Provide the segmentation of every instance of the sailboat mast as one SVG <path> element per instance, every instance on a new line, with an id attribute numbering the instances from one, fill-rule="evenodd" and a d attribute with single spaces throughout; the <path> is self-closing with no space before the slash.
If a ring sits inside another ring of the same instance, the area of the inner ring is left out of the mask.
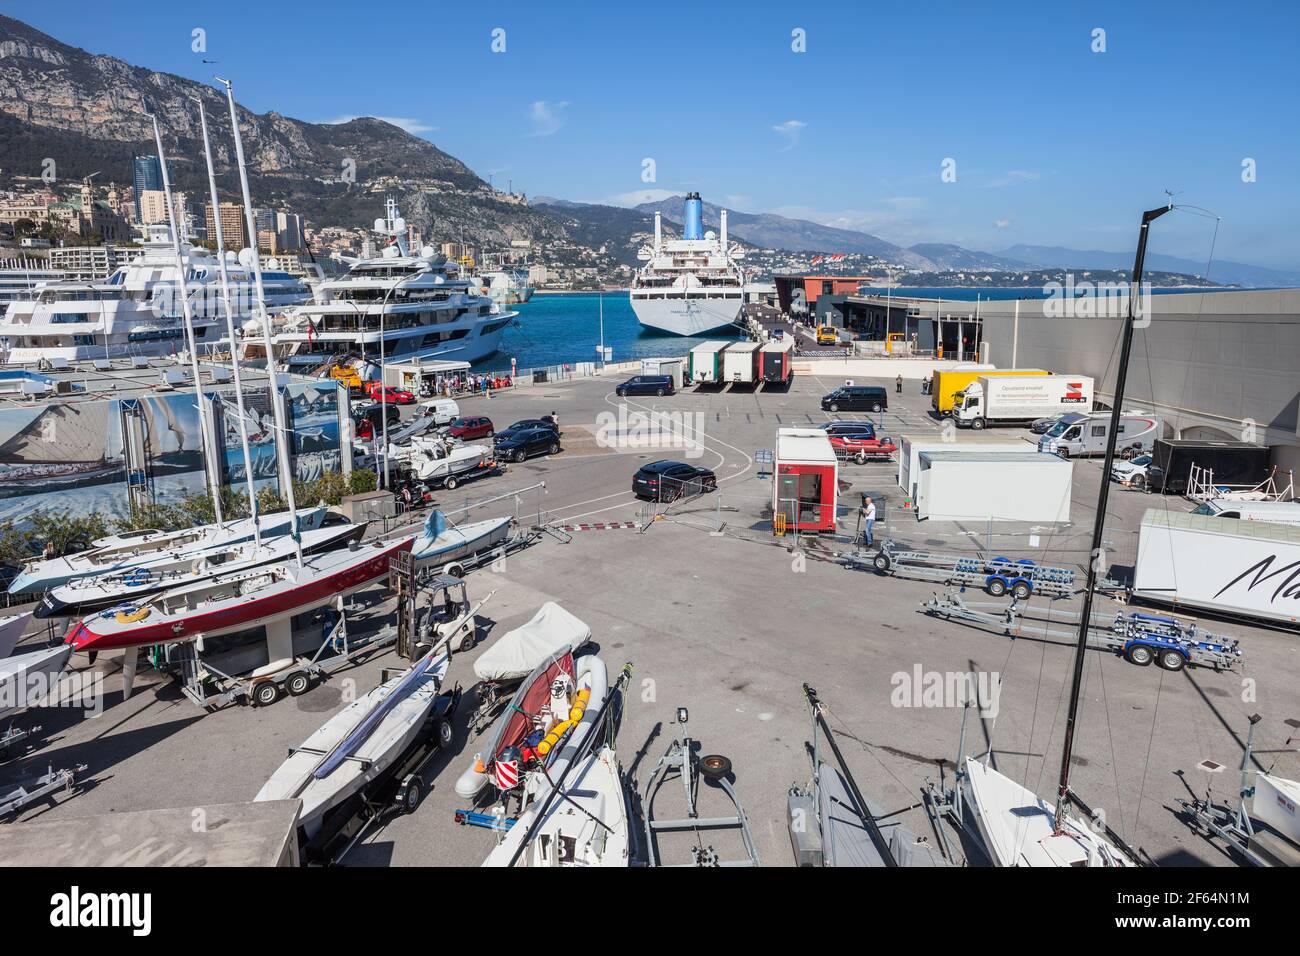
<path id="1" fill-rule="evenodd" d="M 1055 832 L 1060 835 L 1069 795 L 1069 777 L 1085 657 L 1087 650 L 1093 600 L 1099 567 L 1112 473 L 1130 357 L 1136 306 L 1140 292 L 1150 223 L 1174 208 L 1172 204 L 1143 212 L 1123 333 L 1104 461 L 1100 478 L 1101 483 L 1094 523 L 1087 577 L 1074 660 L 1054 821 Z"/>
<path id="2" fill-rule="evenodd" d="M 196 98 L 199 109 L 205 157 L 209 183 L 222 297 L 230 346 L 238 419 L 238 427 L 245 470 L 246 483 L 256 547 L 261 548 L 260 518 L 247 431 L 247 422 L 238 352 L 235 332 L 224 241 L 219 206 L 219 200 L 211 152 L 209 134 L 204 106 L 201 98 Z"/>
<path id="3" fill-rule="evenodd" d="M 303 560 L 301 540 L 288 443 L 288 432 L 281 390 L 278 384 L 274 360 L 274 353 L 257 242 L 256 225 L 254 219 L 242 141 L 232 83 L 218 77 L 226 90 L 245 215 L 245 223 L 252 247 L 251 264 L 266 356 L 266 368 L 275 429 L 274 439 L 280 481 L 289 510 L 291 535 L 294 542 L 298 566 L 302 566 Z"/>
<path id="4" fill-rule="evenodd" d="M 215 450 L 209 443 L 215 437 L 209 434 L 205 407 L 206 401 L 203 393 L 186 278 L 186 268 L 180 238 L 180 229 L 173 202 L 167 163 L 161 141 L 160 130 L 156 115 L 150 113 L 158 156 L 177 275 L 176 286 L 179 291 L 184 326 L 186 334 L 195 393 L 200 434 L 200 448 L 204 461 L 205 475 L 213 503 L 215 524 L 223 524 L 219 485 L 215 472 Z"/>

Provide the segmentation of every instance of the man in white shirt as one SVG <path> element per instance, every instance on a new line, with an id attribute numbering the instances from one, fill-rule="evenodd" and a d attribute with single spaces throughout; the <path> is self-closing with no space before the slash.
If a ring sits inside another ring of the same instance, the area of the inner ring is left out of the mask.
<path id="1" fill-rule="evenodd" d="M 875 504 L 870 496 L 864 496 L 860 513 L 863 519 L 863 527 L 865 547 L 870 548 L 873 544 L 873 528 L 877 514 Z"/>

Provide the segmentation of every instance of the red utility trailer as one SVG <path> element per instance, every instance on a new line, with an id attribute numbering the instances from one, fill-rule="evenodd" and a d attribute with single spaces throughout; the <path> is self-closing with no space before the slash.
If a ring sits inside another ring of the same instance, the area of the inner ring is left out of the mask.
<path id="1" fill-rule="evenodd" d="M 826 431 L 814 428 L 778 428 L 774 461 L 773 506 L 774 531 L 815 533 L 835 531 L 838 482 L 838 461 Z"/>

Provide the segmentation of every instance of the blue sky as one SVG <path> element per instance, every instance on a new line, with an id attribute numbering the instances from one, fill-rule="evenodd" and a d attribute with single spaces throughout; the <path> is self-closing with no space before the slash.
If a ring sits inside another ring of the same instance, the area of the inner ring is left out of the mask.
<path id="1" fill-rule="evenodd" d="M 74 45 L 197 79 L 229 75 L 244 105 L 318 122 L 359 114 L 395 118 L 503 187 L 576 200 L 629 203 L 645 191 L 700 190 L 707 199 L 741 210 L 777 212 L 871 232 L 896 242 L 938 241 L 997 251 L 1019 242 L 1114 250 L 1132 248 L 1139 211 L 1160 203 L 1165 189 L 1222 217 L 1215 256 L 1286 269 L 1300 268 L 1300 3 L 1091 3 L 585 3 L 314 3 L 36 2 L 8 0 L 4 11 Z M 1153 233 L 1152 251 L 1203 259 L 1210 253 L 1211 221 L 1188 215 L 1166 217 Z M 207 30 L 207 53 L 190 50 L 194 28 Z M 941 182 L 943 160 L 955 160 L 956 181 Z M 795 29 L 806 31 L 806 53 L 791 50 Z M 1242 162 L 1254 159 L 1256 181 L 1242 182 Z M 495 28 L 504 29 L 505 53 L 491 51 Z M 641 181 L 646 158 L 655 161 L 656 182 Z M 1093 52 L 1095 29 L 1105 30 L 1105 52 Z"/>

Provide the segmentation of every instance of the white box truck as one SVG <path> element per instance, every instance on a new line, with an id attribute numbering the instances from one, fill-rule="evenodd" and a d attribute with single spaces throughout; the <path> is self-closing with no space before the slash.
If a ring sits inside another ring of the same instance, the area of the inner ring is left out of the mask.
<path id="1" fill-rule="evenodd" d="M 725 382 L 735 384 L 754 384 L 757 380 L 760 343 L 752 341 L 732 343 L 723 354 L 723 374 Z"/>
<path id="2" fill-rule="evenodd" d="M 917 479 L 916 514 L 918 520 L 932 519 L 942 521 L 1064 523 L 1070 520 L 1073 462 L 1054 456 L 1043 455 L 1026 445 L 1027 450 L 1018 452 L 958 451 L 945 450 L 921 452 L 919 458 L 920 472 Z"/>
<path id="3" fill-rule="evenodd" d="M 1105 454 L 1112 412 L 1067 413 L 1037 441 L 1040 451 L 1066 457 L 1080 457 Z M 1141 413 L 1125 412 L 1120 417 L 1116 453 L 1131 452 L 1135 455 L 1151 451 L 1157 438 L 1161 437 L 1162 422 L 1158 417 Z"/>
<path id="4" fill-rule="evenodd" d="M 1088 412 L 1092 410 L 1093 394 L 1093 379 L 1087 376 L 1053 374 L 1045 376 L 980 377 L 966 387 L 954 401 L 953 418 L 958 426 L 978 429 L 996 425 L 1027 425 L 1036 419 L 1066 412 Z"/>
<path id="5" fill-rule="evenodd" d="M 899 448 L 898 459 L 898 485 L 909 495 L 915 497 L 920 453 L 927 451 L 988 452 L 1023 452 L 1035 450 L 1035 445 L 1013 435 L 970 432 L 951 435 L 951 441 L 936 436 L 933 431 L 922 434 L 903 434 L 896 439 Z"/>
<path id="6" fill-rule="evenodd" d="M 1300 626 L 1300 529 L 1289 525 L 1194 514 L 1166 512 L 1163 508 L 1147 510 L 1141 522 L 1133 585 L 1133 597 L 1177 607 L 1185 606 L 1225 614 L 1240 614 L 1291 627 Z"/>

